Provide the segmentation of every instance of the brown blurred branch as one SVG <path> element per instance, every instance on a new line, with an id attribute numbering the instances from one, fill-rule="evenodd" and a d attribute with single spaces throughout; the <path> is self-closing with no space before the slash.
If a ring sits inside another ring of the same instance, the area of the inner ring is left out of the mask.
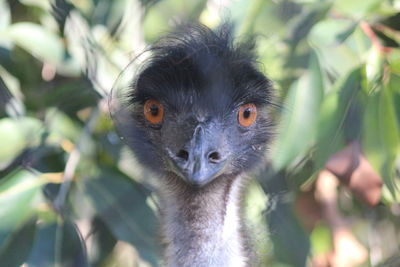
<path id="1" fill-rule="evenodd" d="M 96 124 L 99 117 L 100 112 L 99 112 L 98 108 L 92 110 L 90 116 L 76 145 L 70 154 L 68 159 L 64 170 L 63 181 L 57 196 L 54 201 L 53 205 L 55 209 L 58 213 L 63 214 L 63 210 L 70 187 L 75 175 L 75 172 L 81 157 L 81 148 L 83 144 L 87 138 L 92 132 Z"/>
<path id="2" fill-rule="evenodd" d="M 340 183 L 348 187 L 355 196 L 361 201 L 370 207 L 372 207 L 378 204 L 380 200 L 382 184 L 382 180 L 362 153 L 360 144 L 356 141 L 351 143 L 344 149 L 331 156 L 326 165 L 326 170 L 331 172 L 339 179 Z"/>
<path id="3" fill-rule="evenodd" d="M 362 202 L 370 207 L 372 207 L 379 203 L 380 199 L 382 183 L 381 178 L 373 169 L 369 162 L 362 153 L 361 146 L 358 142 L 353 142 L 342 150 L 331 156 L 326 165 L 324 170 L 319 173 L 312 190 L 301 195 L 296 202 L 297 206 L 297 210 L 301 213 L 301 217 L 307 228 L 311 231 L 319 220 L 325 221 L 332 233 L 332 239 L 333 251 L 327 254 L 317 255 L 313 260 L 313 266 L 318 267 L 351 267 L 356 266 L 367 260 L 368 254 L 364 246 L 359 243 L 347 225 L 346 219 L 340 212 L 338 205 L 338 197 L 337 190 L 340 185 L 347 187 L 353 195 Z"/>
<path id="4" fill-rule="evenodd" d="M 377 36 L 371 27 L 367 22 L 364 21 L 360 23 L 360 27 L 371 41 L 373 46 L 375 46 L 378 50 L 379 51 L 384 54 L 389 53 L 393 50 L 392 49 L 391 47 L 386 47 L 381 44 Z"/>
<path id="5" fill-rule="evenodd" d="M 334 250 L 328 255 L 324 264 L 319 263 L 315 263 L 315 266 L 349 267 L 357 266 L 367 259 L 367 251 L 357 240 L 348 228 L 345 222 L 345 218 L 340 213 L 337 206 L 337 188 L 339 184 L 339 181 L 336 176 L 327 170 L 320 171 L 320 173 L 316 181 L 315 188 L 315 197 L 321 206 L 322 216 L 329 226 L 332 232 L 333 246 Z"/>

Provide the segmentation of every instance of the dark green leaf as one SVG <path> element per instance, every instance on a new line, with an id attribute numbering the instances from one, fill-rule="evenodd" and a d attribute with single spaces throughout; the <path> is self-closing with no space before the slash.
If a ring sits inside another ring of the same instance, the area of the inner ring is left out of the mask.
<path id="1" fill-rule="evenodd" d="M 29 266 L 35 267 L 52 266 L 56 265 L 66 267 L 88 267 L 84 243 L 76 227 L 72 222 L 59 220 L 58 222 L 46 225 L 39 225 L 34 247 L 27 262 Z"/>
<path id="2" fill-rule="evenodd" d="M 393 180 L 395 173 L 395 162 L 397 153 L 399 148 L 400 132 L 396 117 L 392 99 L 392 94 L 389 88 L 383 88 L 379 92 L 369 97 L 369 101 L 367 105 L 364 120 L 363 143 L 364 150 L 368 159 L 374 167 L 381 175 L 386 185 L 395 197 L 395 188 Z"/>
<path id="3" fill-rule="evenodd" d="M 300 14 L 292 23 L 291 31 L 290 35 L 290 44 L 295 47 L 300 41 L 305 39 L 314 25 L 324 18 L 329 9 L 331 4 L 328 1 L 319 5 L 315 5 L 315 7 L 309 9 L 305 9 L 305 11 Z"/>
<path id="4" fill-rule="evenodd" d="M 91 257 L 90 261 L 93 266 L 100 266 L 103 261 L 109 257 L 117 242 L 116 238 L 112 234 L 102 220 L 96 217 L 93 222 L 93 228 L 94 226 L 92 237 L 92 244 L 90 253 Z"/>
<path id="5" fill-rule="evenodd" d="M 331 93 L 326 96 L 321 107 L 321 111 L 319 115 L 318 132 L 315 155 L 316 163 L 316 168 L 317 170 L 324 166 L 325 163 L 331 155 L 343 146 L 344 138 L 344 129 L 343 129 L 345 121 L 349 113 L 350 107 L 356 103 L 361 91 L 362 73 L 362 68 L 357 68 L 341 79 L 337 81 Z"/>
<path id="6" fill-rule="evenodd" d="M 61 33 L 65 33 L 64 32 L 65 23 L 70 13 L 74 8 L 74 6 L 70 3 L 64 0 L 55 0 L 51 5 L 53 15 L 58 24 Z"/>
<path id="7" fill-rule="evenodd" d="M 288 204 L 283 204 L 281 203 L 276 205 L 275 209 L 267 214 L 267 218 L 270 234 L 271 232 L 271 239 L 274 245 L 274 253 L 277 259 L 278 260 L 285 263 L 290 264 L 290 266 L 306 266 L 306 262 L 310 247 L 310 242 L 304 230 L 295 216 L 291 208 Z"/>
<path id="8" fill-rule="evenodd" d="M 30 253 L 34 240 L 35 233 L 36 229 L 36 218 L 32 218 L 18 228 L 11 234 L 3 245 L 4 246 L 0 246 L 0 262 L 2 266 L 13 267 L 21 266 L 26 260 Z"/>
<path id="9" fill-rule="evenodd" d="M 288 199 L 288 188 L 285 181 L 286 175 L 283 171 L 270 176 L 268 180 L 263 182 L 263 188 L 267 194 L 269 206 L 266 213 L 268 228 L 273 245 L 275 258 L 279 261 L 290 265 L 291 266 L 301 267 L 306 266 L 306 262 L 310 248 L 310 241 L 299 221 L 293 211 L 292 204 Z"/>
<path id="10" fill-rule="evenodd" d="M 105 223 L 112 233 L 119 239 L 130 243 L 136 247 L 142 257 L 153 264 L 157 264 L 159 249 L 157 239 L 157 219 L 153 212 L 149 207 L 146 202 L 147 195 L 141 190 L 139 185 L 135 183 L 117 171 L 103 168 L 101 173 L 98 177 L 86 180 L 84 184 L 84 190 L 89 199 L 96 210 L 98 215 Z"/>

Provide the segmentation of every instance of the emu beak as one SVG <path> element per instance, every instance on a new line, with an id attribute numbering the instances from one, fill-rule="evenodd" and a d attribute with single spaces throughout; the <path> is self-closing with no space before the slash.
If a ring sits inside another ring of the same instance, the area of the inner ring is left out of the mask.
<path id="1" fill-rule="evenodd" d="M 184 180 L 191 185 L 200 187 L 205 185 L 218 176 L 222 174 L 226 165 L 226 156 L 221 149 L 217 147 L 222 145 L 215 142 L 221 138 L 215 138 L 216 132 L 214 130 L 212 135 L 209 131 L 205 131 L 203 125 L 198 125 L 195 130 L 192 138 L 186 146 L 175 154 L 170 155 L 175 166 L 175 169 Z"/>

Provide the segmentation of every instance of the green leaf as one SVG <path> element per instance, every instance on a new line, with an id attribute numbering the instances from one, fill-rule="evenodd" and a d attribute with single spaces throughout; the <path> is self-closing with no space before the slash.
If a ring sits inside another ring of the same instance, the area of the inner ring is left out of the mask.
<path id="1" fill-rule="evenodd" d="M 315 154 L 316 166 L 315 166 L 317 170 L 324 166 L 324 165 L 331 155 L 343 146 L 344 138 L 344 124 L 347 116 L 348 116 L 351 106 L 355 104 L 359 96 L 358 96 L 361 91 L 362 73 L 362 68 L 357 68 L 349 73 L 341 79 L 336 82 L 333 89 L 325 98 L 322 104 L 320 113 L 319 114 L 318 131 Z"/>
<path id="2" fill-rule="evenodd" d="M 317 120 L 320 106 L 322 99 L 324 90 L 323 79 L 317 57 L 313 54 L 311 57 L 309 71 L 304 74 L 290 89 L 284 106 L 286 110 L 284 110 L 279 128 L 279 135 L 273 148 L 272 164 L 275 170 L 279 170 L 291 163 L 297 157 L 305 152 L 309 148 L 313 141 L 316 133 Z"/>
<path id="3" fill-rule="evenodd" d="M 312 43 L 318 46 L 334 46 L 339 44 L 345 40 L 344 36 L 347 36 L 354 31 L 354 24 L 352 21 L 343 19 L 336 20 L 332 19 L 326 19 L 316 24 L 313 28 L 310 34 L 309 39 Z"/>
<path id="4" fill-rule="evenodd" d="M 64 113 L 57 109 L 52 108 L 47 111 L 45 121 L 50 134 L 49 138 L 52 141 L 59 142 L 64 139 L 68 139 L 71 141 L 77 141 L 79 137 L 82 130 L 79 126 L 77 122 L 73 120 L 68 116 Z"/>
<path id="5" fill-rule="evenodd" d="M 103 168 L 101 175 L 95 178 L 87 179 L 84 183 L 84 191 L 95 209 L 98 215 L 117 238 L 130 243 L 136 247 L 142 257 L 153 264 L 157 265 L 159 247 L 157 240 L 157 219 L 154 213 L 149 207 L 146 202 L 146 195 L 140 190 L 139 185 L 135 183 L 117 171 Z"/>
<path id="6" fill-rule="evenodd" d="M 208 2 L 204 0 L 194 1 L 174 0 L 176 1 L 158 1 L 157 5 L 153 5 L 155 6 L 147 11 L 145 19 L 143 23 L 145 38 L 146 40 L 153 41 L 160 36 L 160 32 L 164 32 L 166 30 L 171 29 L 170 21 L 172 16 L 180 17 L 180 19 L 190 21 L 197 20 L 204 8 L 207 3 Z"/>
<path id="7" fill-rule="evenodd" d="M 6 112 L 9 116 L 13 117 L 17 117 L 17 116 L 25 113 L 25 108 L 22 101 L 23 96 L 20 89 L 20 83 L 18 79 L 10 74 L 9 72 L 5 70 L 5 69 L 9 63 L 5 61 L 9 61 L 11 56 L 7 50 L 5 50 L 6 58 L 2 58 L 1 51 L 0 52 L 0 61 L 5 63 L 3 68 L 0 64 L 0 86 L 2 93 L 0 93 L 1 96 L 0 101 L 0 116 L 2 112 Z"/>
<path id="8" fill-rule="evenodd" d="M 310 241 L 308 236 L 301 225 L 293 209 L 293 198 L 286 182 L 287 174 L 284 170 L 277 173 L 272 171 L 271 169 L 267 169 L 267 173 L 263 174 L 269 179 L 263 179 L 261 184 L 263 189 L 268 197 L 268 207 L 265 213 L 267 219 L 268 229 L 270 234 L 270 238 L 273 243 L 274 258 L 278 261 L 289 265 L 290 266 L 306 266 L 306 262 L 310 249 Z"/>
<path id="9" fill-rule="evenodd" d="M 334 1 L 334 7 L 337 12 L 350 16 L 354 18 L 359 19 L 363 17 L 371 12 L 375 11 L 380 5 L 383 2 L 380 0 L 350 0 L 352 1 L 344 0 L 336 0 L 338 1 Z"/>
<path id="10" fill-rule="evenodd" d="M 2 148 L 0 151 L 0 169 L 6 168 L 10 162 L 17 156 L 21 153 L 25 146 L 24 137 L 20 133 L 17 124 L 12 120 L 7 118 L 0 120 L 0 147 Z"/>
<path id="11" fill-rule="evenodd" d="M 318 224 L 313 230 L 310 236 L 311 241 L 312 245 L 313 255 L 317 256 L 328 253 L 332 250 L 332 241 L 331 232 L 330 230 L 327 226 L 322 224 Z"/>
<path id="12" fill-rule="evenodd" d="M 274 246 L 274 253 L 276 258 L 283 263 L 287 263 L 291 266 L 306 266 L 306 261 L 310 248 L 310 243 L 309 239 L 289 204 L 285 203 L 280 203 L 278 202 L 272 211 L 267 213 L 267 221 L 271 235 L 271 239 Z"/>
<path id="13" fill-rule="evenodd" d="M 0 33 L 5 29 L 7 28 L 11 21 L 11 13 L 7 1 L 2 0 L 1 2 L 0 0 Z"/>
<path id="14" fill-rule="evenodd" d="M 94 266 L 99 266 L 107 260 L 113 254 L 113 250 L 117 242 L 116 238 L 112 234 L 102 220 L 95 218 L 92 224 L 95 231 L 93 231 L 92 238 L 93 241 L 88 254 L 90 255 L 90 263 Z"/>
<path id="15" fill-rule="evenodd" d="M 38 178 L 36 174 L 23 170 L 13 172 L 1 180 L 0 185 L 0 216 L 1 220 L 0 229 L 0 246 L 3 246 L 5 241 L 15 231 L 17 231 L 18 227 L 25 222 L 29 217 L 33 215 L 37 204 L 41 202 L 41 186 L 47 181 L 42 178 Z"/>
<path id="16" fill-rule="evenodd" d="M 76 227 L 72 222 L 67 220 L 65 221 L 60 220 L 56 223 L 39 225 L 36 238 L 35 243 L 27 263 L 31 267 L 54 266 L 59 266 L 88 267 L 88 265 L 84 243 Z"/>
<path id="17" fill-rule="evenodd" d="M 16 170 L 0 180 L 0 216 L 1 220 L 0 229 L 0 246 L 3 246 L 7 239 L 17 229 L 31 217 L 38 214 L 39 206 L 45 205 L 42 193 L 42 186 L 51 182 L 59 182 L 59 178 L 51 175 L 43 175 L 39 176 L 26 170 Z"/>
<path id="18" fill-rule="evenodd" d="M 399 127 L 397 123 L 393 101 L 393 96 L 389 88 L 383 88 L 379 92 L 369 97 L 364 118 L 363 145 L 364 151 L 368 159 L 376 170 L 380 173 L 383 178 L 385 184 L 394 197 L 396 191 L 393 180 L 395 175 L 395 162 L 398 151 L 399 151 L 400 137 Z"/>
<path id="19" fill-rule="evenodd" d="M 9 118 L 0 119 L 0 170 L 8 166 L 8 164 L 26 148 L 34 146 L 39 144 L 41 135 L 43 131 L 42 122 L 38 119 L 27 117 L 22 117 L 14 120 Z"/>
<path id="20" fill-rule="evenodd" d="M 387 55 L 390 69 L 394 74 L 400 75 L 400 52 L 397 48 L 396 50 L 394 50 L 390 53 Z"/>
<path id="21" fill-rule="evenodd" d="M 353 33 L 356 29 L 356 26 L 353 21 L 346 19 L 326 19 L 316 24 L 311 31 L 308 39 L 311 46 L 316 48 L 322 67 L 335 77 L 339 77 L 345 75 L 356 67 L 360 65 L 362 61 L 362 59 L 359 54 L 359 50 L 361 50 L 365 47 L 357 47 L 365 44 L 362 42 L 355 42 L 356 44 L 348 45 L 352 43 L 354 38 Z"/>
<path id="22" fill-rule="evenodd" d="M 10 37 L 12 41 L 40 60 L 44 62 L 49 62 L 55 64 L 59 63 L 63 60 L 64 54 L 64 49 L 63 44 L 60 38 L 54 33 L 46 29 L 40 25 L 28 22 L 21 22 L 12 24 L 8 29 L 7 32 L 8 37 Z"/>
<path id="23" fill-rule="evenodd" d="M 260 0 L 253 0 L 255 1 L 250 1 L 250 5 L 248 2 L 248 9 L 247 13 L 245 17 L 240 24 L 240 28 L 239 33 L 240 35 L 247 34 L 250 32 L 254 32 L 254 27 L 256 20 L 255 18 L 259 17 L 259 16 L 267 3 L 266 1 Z M 243 9 L 241 9 L 241 12 L 243 12 Z"/>
<path id="24" fill-rule="evenodd" d="M 19 0 L 19 2 L 25 5 L 30 6 L 35 6 L 46 10 L 50 10 L 49 9 L 51 5 L 51 1 L 49 0 Z"/>
<path id="25" fill-rule="evenodd" d="M 36 218 L 32 218 L 15 230 L 6 241 L 4 245 L 0 247 L 0 261 L 3 266 L 11 267 L 16 266 L 21 266 L 25 261 L 29 255 L 33 244 L 35 235 L 36 227 Z"/>
<path id="26" fill-rule="evenodd" d="M 301 40 L 305 39 L 309 33 L 311 29 L 313 29 L 314 25 L 324 18 L 326 14 L 330 9 L 331 3 L 327 2 L 322 2 L 313 6 L 309 9 L 304 9 L 299 15 L 299 16 L 294 18 L 289 25 L 291 31 L 289 35 L 291 45 L 296 46 Z"/>
<path id="27" fill-rule="evenodd" d="M 400 131 L 399 126 L 397 123 L 393 100 L 393 95 L 389 88 L 385 88 L 382 93 L 380 101 L 380 115 L 382 119 L 381 124 L 383 132 L 382 138 L 384 142 L 386 149 L 391 158 L 395 158 L 398 151 L 399 151 L 400 139 Z"/>
<path id="28" fill-rule="evenodd" d="M 366 67 L 366 75 L 368 83 L 367 91 L 374 91 L 375 89 L 380 87 L 382 82 L 382 78 L 384 74 L 384 58 L 382 54 L 379 50 L 374 47 L 373 46 L 367 54 Z"/>

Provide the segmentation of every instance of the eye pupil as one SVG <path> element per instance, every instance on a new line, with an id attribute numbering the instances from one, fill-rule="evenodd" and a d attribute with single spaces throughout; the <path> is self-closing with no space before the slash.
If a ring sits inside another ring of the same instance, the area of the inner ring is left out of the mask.
<path id="1" fill-rule="evenodd" d="M 243 112 L 243 116 L 245 119 L 249 119 L 251 115 L 251 109 L 250 108 L 246 108 Z"/>
<path id="2" fill-rule="evenodd" d="M 152 104 L 150 107 L 150 112 L 152 116 L 157 116 L 159 112 L 159 109 L 157 105 L 156 104 Z"/>

